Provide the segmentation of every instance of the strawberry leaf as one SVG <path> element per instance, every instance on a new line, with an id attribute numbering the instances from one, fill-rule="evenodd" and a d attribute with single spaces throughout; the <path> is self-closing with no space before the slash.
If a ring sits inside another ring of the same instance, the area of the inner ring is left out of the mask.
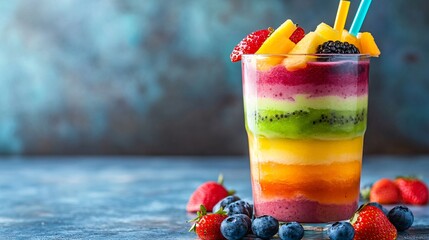
<path id="1" fill-rule="evenodd" d="M 361 205 L 355 212 L 350 220 L 350 222 L 352 225 L 356 222 L 358 217 L 359 217 L 359 214 L 363 209 L 364 208 L 369 204 L 367 203 L 365 203 Z"/>
<path id="2" fill-rule="evenodd" d="M 207 211 L 204 205 L 200 205 L 200 212 L 197 213 L 201 216 L 201 217 L 205 215 L 207 215 Z"/>
<path id="3" fill-rule="evenodd" d="M 218 181 L 217 181 L 220 185 L 224 186 L 224 177 L 222 173 L 220 173 L 218 177 Z M 236 191 L 232 189 L 233 190 L 228 190 L 228 196 L 233 195 L 237 192 Z"/>
<path id="4" fill-rule="evenodd" d="M 197 212 L 197 217 L 193 219 L 187 221 L 188 223 L 193 222 L 194 222 L 194 223 L 188 231 L 191 232 L 195 232 L 196 230 L 196 224 L 200 221 L 203 216 L 207 215 L 207 211 L 204 205 L 200 205 L 200 211 Z"/>
<path id="5" fill-rule="evenodd" d="M 217 211 L 212 214 L 228 215 L 227 214 L 227 213 L 228 212 L 224 211 L 223 207 L 219 207 L 221 208 Z"/>

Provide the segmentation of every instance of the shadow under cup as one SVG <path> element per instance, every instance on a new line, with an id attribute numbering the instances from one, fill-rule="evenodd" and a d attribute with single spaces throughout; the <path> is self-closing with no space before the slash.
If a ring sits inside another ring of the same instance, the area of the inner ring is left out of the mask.
<path id="1" fill-rule="evenodd" d="M 245 121 L 249 144 L 253 198 L 256 216 L 270 215 L 281 221 L 297 221 L 303 223 L 325 223 L 349 219 L 357 208 L 358 201 L 363 147 L 363 138 L 366 128 L 368 93 L 369 57 L 365 55 L 244 55 L 242 61 L 242 69 Z"/>

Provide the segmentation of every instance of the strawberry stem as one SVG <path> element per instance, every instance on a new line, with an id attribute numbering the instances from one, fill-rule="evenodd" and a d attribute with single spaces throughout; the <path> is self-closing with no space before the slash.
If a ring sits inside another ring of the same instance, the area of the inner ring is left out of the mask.
<path id="1" fill-rule="evenodd" d="M 217 182 L 221 185 L 225 184 L 224 183 L 224 178 L 222 173 L 220 173 L 218 177 L 218 181 Z"/>
<path id="2" fill-rule="evenodd" d="M 222 173 L 220 173 L 218 177 L 218 179 L 217 183 L 218 183 L 223 186 L 224 186 L 224 178 Z M 228 192 L 228 196 L 233 195 L 237 192 L 234 190 L 227 190 Z"/>
<path id="3" fill-rule="evenodd" d="M 235 190 L 228 190 L 228 196 L 234 195 L 236 192 Z"/>
<path id="4" fill-rule="evenodd" d="M 219 207 L 221 208 L 217 211 L 212 214 L 228 215 L 227 214 L 227 213 L 228 212 L 224 211 L 223 207 Z"/>

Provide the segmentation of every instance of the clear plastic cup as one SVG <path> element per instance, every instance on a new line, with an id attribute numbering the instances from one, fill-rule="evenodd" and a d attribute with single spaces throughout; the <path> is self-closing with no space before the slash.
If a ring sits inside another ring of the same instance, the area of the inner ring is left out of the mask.
<path id="1" fill-rule="evenodd" d="M 369 68 L 369 56 L 365 55 L 244 55 L 242 61 L 242 76 L 246 131 L 248 135 L 255 216 L 270 215 L 281 221 L 297 221 L 301 223 L 325 223 L 349 219 L 357 208 L 359 193 L 364 134 L 366 129 Z"/>

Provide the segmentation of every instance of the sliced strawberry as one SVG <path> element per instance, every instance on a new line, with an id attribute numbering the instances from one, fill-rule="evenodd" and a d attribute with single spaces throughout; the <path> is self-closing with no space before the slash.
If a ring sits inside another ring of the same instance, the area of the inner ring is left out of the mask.
<path id="1" fill-rule="evenodd" d="M 428 188 L 424 182 L 416 178 L 408 177 L 398 177 L 395 181 L 395 182 L 399 189 L 401 194 L 402 201 L 407 204 L 420 205 L 424 205 L 428 203 L 428 198 L 429 192 Z"/>
<path id="2" fill-rule="evenodd" d="M 204 205 L 207 211 L 211 212 L 214 206 L 221 200 L 229 195 L 233 193 L 233 191 L 228 191 L 223 185 L 223 177 L 224 176 L 220 175 L 217 183 L 213 181 L 206 182 L 201 185 L 194 191 L 189 200 L 186 209 L 189 212 L 196 212 L 200 210 L 200 205 Z"/>
<path id="3" fill-rule="evenodd" d="M 261 46 L 274 30 L 271 27 L 267 29 L 260 30 L 253 32 L 245 37 L 237 46 L 235 46 L 230 56 L 231 61 L 234 62 L 241 61 L 242 55 L 245 54 L 254 54 Z"/>
<path id="4" fill-rule="evenodd" d="M 297 27 L 297 28 L 292 34 L 289 38 L 290 40 L 296 44 L 297 43 L 303 38 L 304 38 L 305 34 L 305 32 L 303 28 L 299 27 Z"/>

